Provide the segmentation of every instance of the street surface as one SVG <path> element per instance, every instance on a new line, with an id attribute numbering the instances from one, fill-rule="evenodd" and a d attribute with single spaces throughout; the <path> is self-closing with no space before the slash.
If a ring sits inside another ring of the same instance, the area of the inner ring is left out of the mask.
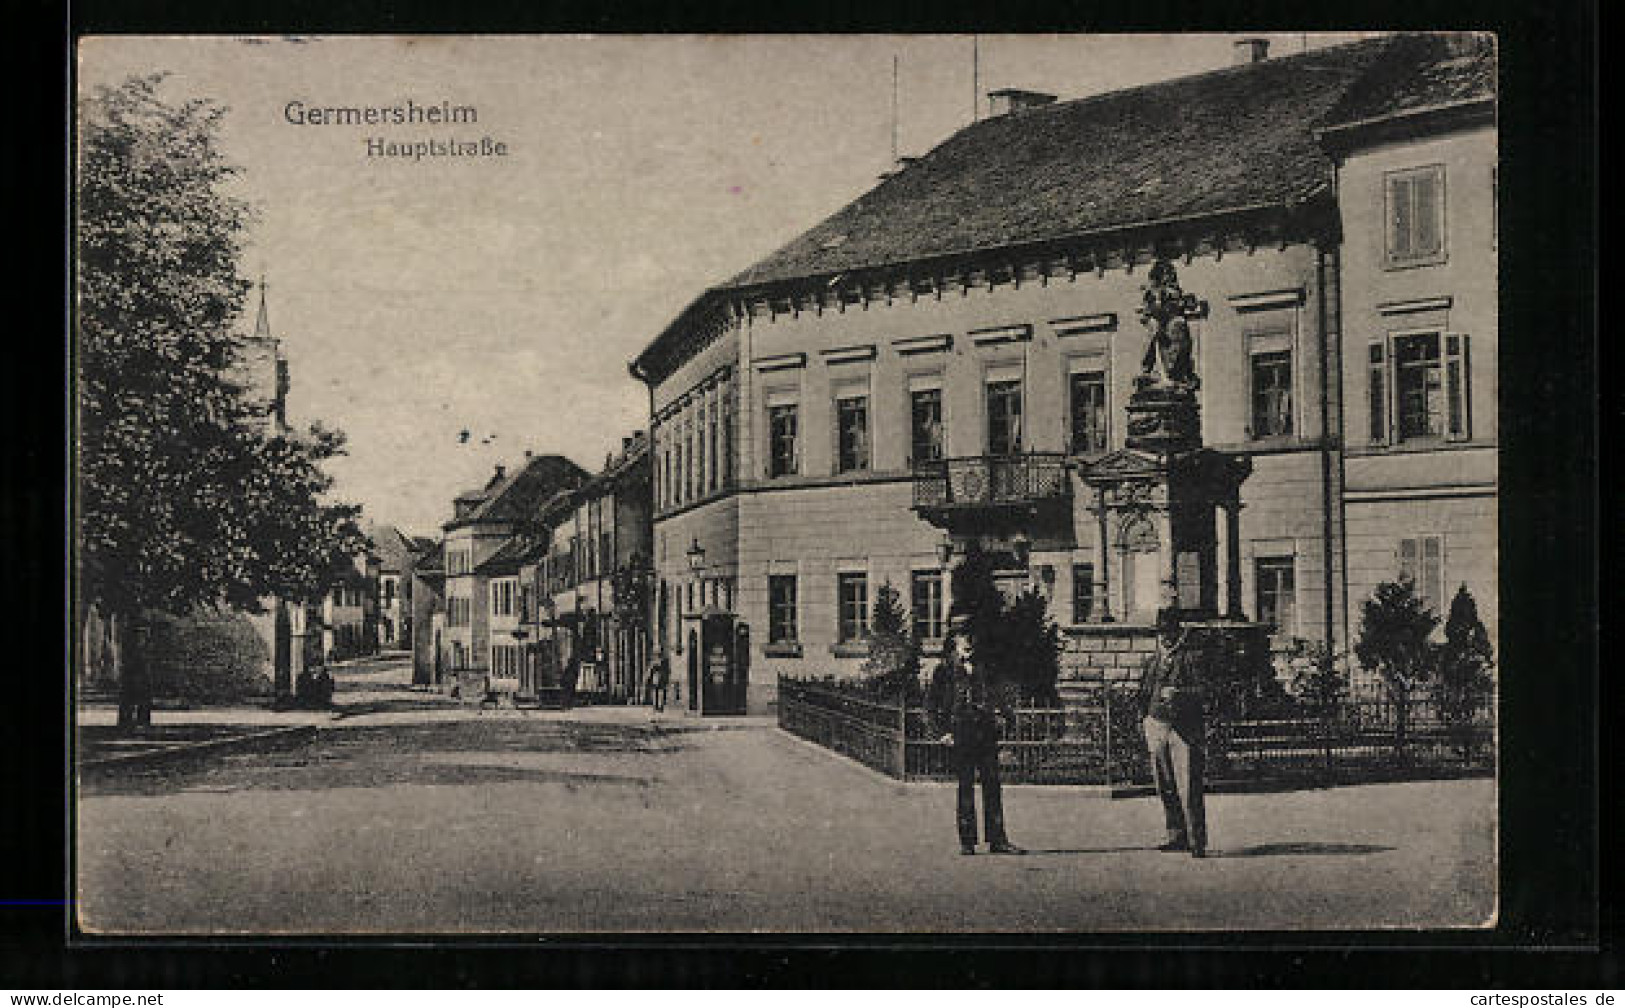
<path id="1" fill-rule="evenodd" d="M 405 661 L 388 659 L 340 671 L 339 713 L 314 733 L 239 751 L 203 753 L 83 776 L 79 802 L 79 915 L 86 930 L 111 933 L 482 933 L 1225 930 L 1475 926 L 1494 915 L 1494 783 L 1486 779 L 1208 796 L 1213 858 L 1157 853 L 1162 815 L 1155 797 L 1112 800 L 1079 788 L 1023 786 L 1007 789 L 1005 805 L 1012 838 L 1033 851 L 1027 857 L 960 856 L 955 835 L 952 785 L 901 784 L 783 734 L 765 719 L 698 720 L 639 707 L 550 712 L 475 709 L 409 688 Z"/>

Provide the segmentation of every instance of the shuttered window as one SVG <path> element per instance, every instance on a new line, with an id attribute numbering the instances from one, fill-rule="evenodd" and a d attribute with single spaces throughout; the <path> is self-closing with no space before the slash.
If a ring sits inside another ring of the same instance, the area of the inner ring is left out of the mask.
<path id="1" fill-rule="evenodd" d="M 1399 266 L 1440 262 L 1444 257 L 1444 170 L 1442 166 L 1430 166 L 1389 173 L 1386 177 L 1387 232 L 1387 258 L 1390 265 Z"/>
<path id="2" fill-rule="evenodd" d="M 1402 539 L 1399 545 L 1399 578 L 1411 581 L 1418 596 L 1429 609 L 1436 614 L 1441 614 L 1443 601 L 1442 595 L 1444 582 L 1442 537 L 1433 535 Z"/>

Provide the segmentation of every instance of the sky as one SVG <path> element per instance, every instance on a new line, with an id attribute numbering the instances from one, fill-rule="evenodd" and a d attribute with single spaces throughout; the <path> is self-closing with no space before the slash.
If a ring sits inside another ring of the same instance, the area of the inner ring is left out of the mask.
<path id="1" fill-rule="evenodd" d="M 167 71 L 166 98 L 207 98 L 226 108 L 221 141 L 226 157 L 244 170 L 235 187 L 258 211 L 242 265 L 245 275 L 267 279 L 269 322 L 291 365 L 290 420 L 339 428 L 348 435 L 348 455 L 330 463 L 336 498 L 361 504 L 368 519 L 430 536 L 451 516 L 451 498 L 532 452 L 564 454 L 594 472 L 624 436 L 647 425 L 647 393 L 626 366 L 694 296 L 749 266 L 869 189 L 898 154 L 922 155 L 988 108 L 972 96 L 1005 86 L 1038 90 L 1069 99 L 1230 65 L 1236 33 L 1220 35 L 746 36 L 113 37 L 85 39 L 79 53 L 80 93 L 136 75 Z M 474 106 L 478 122 L 453 125 L 296 125 L 287 118 L 290 101 L 317 108 L 403 105 L 409 99 L 421 105 Z M 368 137 L 394 142 L 447 139 L 505 143 L 507 156 L 409 159 L 367 156 Z M 1350 40 L 1357 34 L 1263 33 L 1276 56 Z M 258 295 L 247 303 L 242 330 L 252 330 Z"/>

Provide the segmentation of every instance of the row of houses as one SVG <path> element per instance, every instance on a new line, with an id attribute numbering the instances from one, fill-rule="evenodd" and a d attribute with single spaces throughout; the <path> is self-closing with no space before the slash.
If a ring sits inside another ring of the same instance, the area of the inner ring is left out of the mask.
<path id="1" fill-rule="evenodd" d="M 1407 576 L 1441 615 L 1458 584 L 1470 588 L 1493 635 L 1496 624 L 1496 61 L 1492 38 L 1469 34 L 1397 35 L 1273 59 L 1252 39 L 1231 68 L 1071 101 L 1011 88 L 992 93 L 995 112 L 886 174 L 871 191 L 728 281 L 700 293 L 629 365 L 652 399 L 651 425 L 596 477 L 549 455 L 458 498 L 433 570 L 419 568 L 414 595 L 422 682 L 464 669 L 516 681 L 522 693 L 548 689 L 572 653 L 583 656 L 593 691 L 615 700 L 635 695 L 646 656 L 668 654 L 686 708 L 701 712 L 771 710 L 779 674 L 858 675 L 879 586 L 897 587 L 928 650 L 942 637 L 953 560 L 972 540 L 996 555 L 1008 585 L 1038 587 L 1070 639 L 1150 622 L 1158 606 L 1266 624 L 1280 640 L 1309 637 L 1348 649 L 1361 602 L 1379 582 Z M 1141 384 L 1147 297 L 1178 296 L 1200 390 L 1199 443 L 1235 463 L 1229 497 L 1194 518 L 1167 501 L 1123 502 L 1114 478 L 1140 462 L 1126 408 Z"/>
<path id="2" fill-rule="evenodd" d="M 515 473 L 498 466 L 489 481 L 456 497 L 441 543 L 414 568 L 412 596 L 417 633 L 414 650 L 415 682 L 426 685 L 491 688 L 537 700 L 562 693 L 566 672 L 575 669 L 574 691 L 580 698 L 622 703 L 641 696 L 651 656 L 647 606 L 652 508 L 648 444 L 641 432 L 625 439 L 596 475 L 558 455 L 528 455 Z"/>

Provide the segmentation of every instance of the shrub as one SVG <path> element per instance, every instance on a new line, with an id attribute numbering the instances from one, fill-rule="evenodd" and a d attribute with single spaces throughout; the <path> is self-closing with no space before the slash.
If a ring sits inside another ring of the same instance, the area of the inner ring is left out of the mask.
<path id="1" fill-rule="evenodd" d="M 1020 688 L 1023 698 L 1033 705 L 1051 707 L 1059 703 L 1056 683 L 1059 675 L 1060 640 L 1058 627 L 1048 616 L 1046 598 L 1036 590 L 1028 589 L 1007 606 L 1000 622 L 997 672 Z"/>
<path id="2" fill-rule="evenodd" d="M 1371 598 L 1361 603 L 1361 626 L 1353 651 L 1361 666 L 1380 675 L 1395 708 L 1395 753 L 1403 754 L 1408 726 L 1410 705 L 1416 692 L 1430 677 L 1436 665 L 1435 650 L 1428 640 L 1439 620 L 1415 593 L 1413 583 L 1406 577 L 1396 581 L 1378 584 Z"/>
<path id="3" fill-rule="evenodd" d="M 912 699 L 920 695 L 919 675 L 920 671 L 918 642 L 913 639 L 897 590 L 888 582 L 881 585 L 876 596 L 869 647 L 869 655 L 862 668 L 868 682 L 879 695 L 894 698 L 904 694 Z"/>
<path id="4" fill-rule="evenodd" d="M 268 695 L 273 687 L 268 672 L 270 660 L 269 648 L 246 617 L 238 614 L 202 614 L 181 618 L 158 614 L 152 617 L 148 654 L 153 695 L 193 703 L 221 703 Z"/>
<path id="5" fill-rule="evenodd" d="M 1454 596 L 1446 622 L 1444 644 L 1438 648 L 1432 695 L 1439 717 L 1455 737 L 1463 756 L 1471 757 L 1473 719 L 1481 702 L 1493 694 L 1493 652 L 1486 629 L 1477 613 L 1476 602 L 1463 583 Z"/>
<path id="6" fill-rule="evenodd" d="M 968 615 L 973 660 L 987 667 L 993 678 L 1016 684 L 1026 702 L 1048 706 L 1058 702 L 1056 687 L 1059 670 L 1060 643 L 1058 626 L 1047 616 L 1047 604 L 1042 594 L 1030 589 L 1007 604 L 995 581 L 992 560 L 973 543 L 962 560 L 952 571 L 953 599 L 952 615 Z"/>

